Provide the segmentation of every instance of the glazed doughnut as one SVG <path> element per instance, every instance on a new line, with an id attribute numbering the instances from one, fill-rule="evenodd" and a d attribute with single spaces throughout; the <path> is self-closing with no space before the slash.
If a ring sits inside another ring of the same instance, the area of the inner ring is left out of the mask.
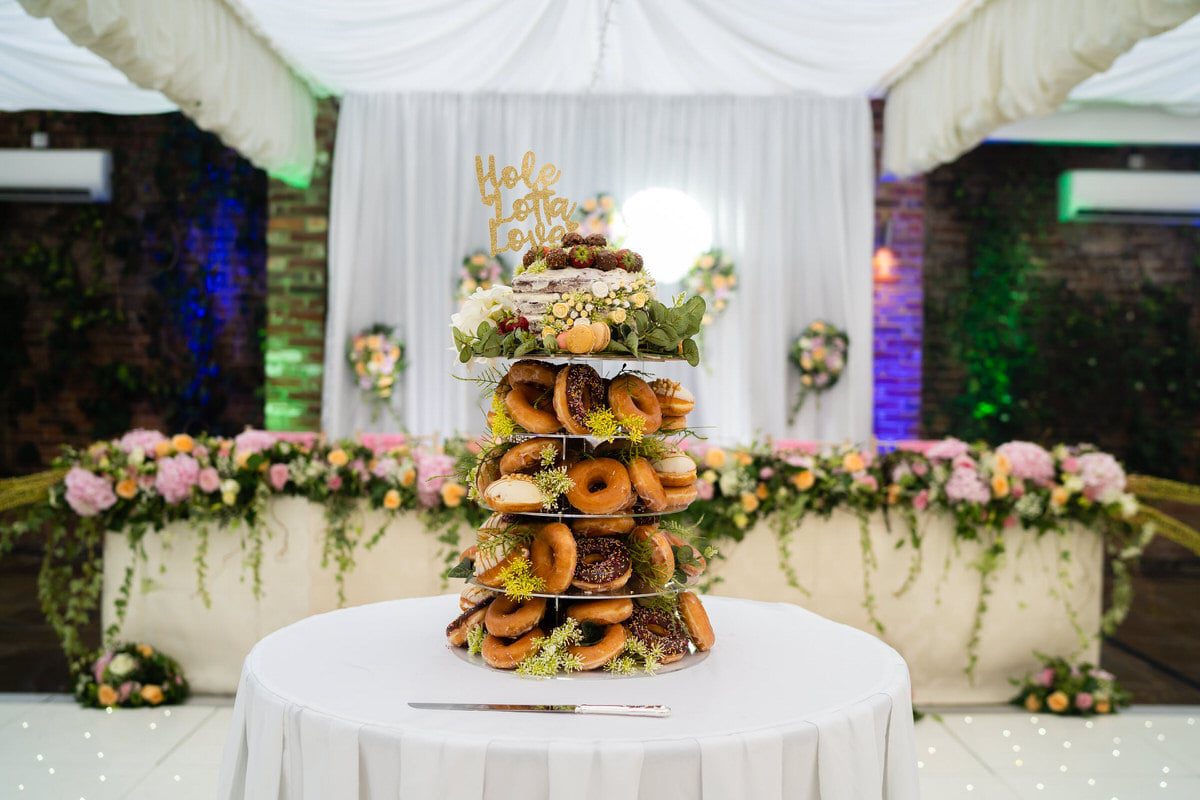
<path id="1" fill-rule="evenodd" d="M 687 429 L 687 416 L 663 416 L 660 431 L 675 431 Z"/>
<path id="2" fill-rule="evenodd" d="M 476 560 L 478 553 L 478 547 L 475 545 L 471 545 L 460 553 L 459 561 L 467 560 L 474 561 Z"/>
<path id="3" fill-rule="evenodd" d="M 479 544 L 474 565 L 475 578 L 478 582 L 487 586 L 499 588 L 499 574 L 516 559 L 527 556 L 527 551 L 524 547 L 514 546 L 511 540 L 503 544 L 489 545 L 488 541 L 495 532 L 506 529 L 508 525 L 504 515 L 495 514 L 478 530 L 477 539 Z"/>
<path id="4" fill-rule="evenodd" d="M 628 598 L 611 598 L 611 599 L 583 601 L 572 604 L 567 610 L 567 616 L 580 622 L 590 622 L 600 624 L 614 624 L 622 622 L 629 618 L 633 611 L 633 601 Z"/>
<path id="5" fill-rule="evenodd" d="M 591 431 L 584 423 L 591 412 L 604 406 L 606 392 L 603 380 L 593 368 L 585 364 L 567 364 L 560 369 L 555 380 L 553 398 L 553 407 L 558 420 L 569 433 L 580 435 L 590 435 Z"/>
<path id="6" fill-rule="evenodd" d="M 559 431 L 562 427 L 552 407 L 551 393 L 542 387 L 531 383 L 515 384 L 504 397 L 505 406 L 513 421 L 529 432 L 539 434 L 553 433 Z"/>
<path id="7" fill-rule="evenodd" d="M 698 494 L 694 483 L 690 485 L 681 487 L 668 487 L 664 489 L 668 505 L 666 512 L 675 512 L 683 510 L 690 506 L 697 498 Z"/>
<path id="8" fill-rule="evenodd" d="M 580 659 L 582 670 L 591 670 L 605 665 L 623 651 L 628 633 L 621 624 L 611 624 L 606 629 L 601 639 L 593 644 L 587 645 L 574 645 L 568 647 L 568 652 Z"/>
<path id="9" fill-rule="evenodd" d="M 567 474 L 575 484 L 566 494 L 566 499 L 573 507 L 586 514 L 611 514 L 624 509 L 633 496 L 629 474 L 624 465 L 612 458 L 598 458 L 581 461 L 570 467 Z"/>
<path id="10" fill-rule="evenodd" d="M 631 517 L 600 517 L 598 518 L 584 518 L 572 520 L 571 525 L 573 532 L 578 536 L 584 537 L 597 536 L 618 536 L 628 534 L 635 526 L 635 520 Z"/>
<path id="11" fill-rule="evenodd" d="M 661 588 L 667 584 L 673 576 L 675 571 L 675 563 L 674 552 L 666 535 L 654 525 L 643 525 L 634 529 L 630 536 L 631 542 L 644 542 L 650 547 L 650 562 L 651 574 L 640 576 L 655 588 Z"/>
<path id="12" fill-rule="evenodd" d="M 465 611 L 453 620 L 446 628 L 447 641 L 454 647 L 461 647 L 466 645 L 469 631 L 478 625 L 483 624 L 487 610 L 493 599 L 489 599 Z"/>
<path id="13" fill-rule="evenodd" d="M 658 431 L 662 422 L 662 414 L 658 400 L 648 384 L 637 376 L 628 373 L 619 375 L 610 382 L 607 396 L 610 408 L 619 420 L 624 417 L 642 419 L 644 422 L 643 433 L 648 434 Z"/>
<path id="14" fill-rule="evenodd" d="M 657 645 L 661 648 L 663 655 L 661 663 L 666 664 L 678 660 L 688 653 L 687 635 L 674 615 L 661 610 L 635 606 L 633 613 L 626 624 L 630 634 L 649 647 Z"/>
<path id="15" fill-rule="evenodd" d="M 693 394 L 677 382 L 666 378 L 658 378 L 649 385 L 659 403 L 662 414 L 666 416 L 683 416 L 691 412 L 695 406 L 695 399 Z"/>
<path id="16" fill-rule="evenodd" d="M 686 548 L 691 549 L 693 562 L 681 565 L 681 569 L 687 574 L 689 584 L 696 582 L 706 569 L 707 563 L 702 553 L 695 547 L 676 535 L 668 533 L 666 538 L 674 548 Z"/>
<path id="17" fill-rule="evenodd" d="M 533 574 L 542 579 L 545 584 L 545 591 L 554 594 L 563 592 L 570 586 L 575 570 L 577 559 L 576 541 L 570 529 L 564 524 L 555 522 L 543 526 L 539 529 L 530 546 L 532 569 Z"/>
<path id="18" fill-rule="evenodd" d="M 514 473 L 524 473 L 534 471 L 542 466 L 542 453 L 548 446 L 555 451 L 555 461 L 561 460 L 564 451 L 563 440 L 550 438 L 533 438 L 515 445 L 505 452 L 499 462 L 499 470 L 501 475 L 506 475 Z"/>
<path id="19" fill-rule="evenodd" d="M 533 598 L 523 601 L 517 601 L 505 596 L 498 596 L 486 609 L 484 623 L 489 634 L 505 638 L 514 638 L 522 635 L 535 627 L 541 620 L 545 614 L 547 604 L 545 598 Z"/>
<path id="20" fill-rule="evenodd" d="M 520 474 L 510 474 L 502 477 L 489 484 L 482 495 L 484 503 L 493 510 L 505 513 L 523 513 L 543 510 L 543 501 L 541 492 L 529 476 Z"/>
<path id="21" fill-rule="evenodd" d="M 526 359 L 512 364 L 503 380 L 507 382 L 509 386 L 525 383 L 536 385 L 548 390 L 553 387 L 556 371 L 553 366 L 536 360 Z"/>
<path id="22" fill-rule="evenodd" d="M 469 610 L 485 602 L 495 598 L 496 593 L 485 588 L 472 584 L 466 584 L 460 593 L 459 604 L 460 610 L 465 611 Z"/>
<path id="23" fill-rule="evenodd" d="M 664 487 L 678 487 L 692 485 L 696 480 L 696 464 L 686 453 L 676 450 L 653 462 L 653 467 Z"/>
<path id="24" fill-rule="evenodd" d="M 652 512 L 660 512 L 666 509 L 667 503 L 663 485 L 650 461 L 643 457 L 638 457 L 629 462 L 627 469 L 633 487 L 646 510 Z"/>
<path id="25" fill-rule="evenodd" d="M 572 585 L 579 589 L 589 592 L 599 592 L 610 591 L 624 587 L 632 575 L 632 563 L 624 545 L 615 539 L 604 537 L 584 538 L 577 542 L 577 561 Z"/>
<path id="26" fill-rule="evenodd" d="M 545 638 L 540 628 L 536 627 L 514 641 L 506 640 L 489 634 L 484 637 L 481 653 L 484 660 L 489 666 L 499 669 L 515 669 L 521 661 L 533 652 L 536 640 Z"/>
<path id="27" fill-rule="evenodd" d="M 691 592 L 682 592 L 678 598 L 678 609 L 689 637 L 699 651 L 708 651 L 715 642 L 715 635 L 708 616 L 697 595 Z"/>

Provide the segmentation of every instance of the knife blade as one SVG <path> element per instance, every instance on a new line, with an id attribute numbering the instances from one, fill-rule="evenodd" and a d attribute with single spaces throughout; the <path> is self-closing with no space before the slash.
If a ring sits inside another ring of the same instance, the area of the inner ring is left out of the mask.
<path id="1" fill-rule="evenodd" d="M 671 708 L 663 705 L 570 704 L 543 705 L 533 704 L 452 703 L 443 702 L 408 702 L 411 708 L 425 710 L 482 711 L 583 714 L 667 718 L 671 713 Z"/>

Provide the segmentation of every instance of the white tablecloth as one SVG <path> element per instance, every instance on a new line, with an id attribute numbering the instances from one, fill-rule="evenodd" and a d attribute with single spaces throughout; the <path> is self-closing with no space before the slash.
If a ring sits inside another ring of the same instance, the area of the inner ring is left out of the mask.
<path id="1" fill-rule="evenodd" d="M 445 649 L 443 630 L 458 611 L 455 595 L 372 604 L 312 617 L 269 635 L 252 650 L 245 663 L 221 770 L 221 798 L 330 798 L 615 800 L 693 798 L 728 800 L 918 798 L 909 677 L 902 657 L 875 638 L 790 605 L 717 598 L 704 600 L 718 637 L 712 655 L 695 667 L 650 678 L 531 680 L 466 664 Z M 674 712 L 664 719 L 480 712 L 420 711 L 407 707 L 409 701 L 667 704 Z"/>

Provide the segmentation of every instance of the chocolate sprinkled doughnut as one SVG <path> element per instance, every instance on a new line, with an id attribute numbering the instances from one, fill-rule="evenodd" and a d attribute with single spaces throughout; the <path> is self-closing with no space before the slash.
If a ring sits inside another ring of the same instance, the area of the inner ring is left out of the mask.
<path id="1" fill-rule="evenodd" d="M 449 624 L 446 629 L 446 636 L 451 645 L 458 647 L 465 646 L 467 639 L 467 635 L 472 628 L 483 623 L 488 607 L 494 600 L 497 595 L 492 595 L 478 604 L 462 613 Z"/>
<path id="2" fill-rule="evenodd" d="M 554 410 L 560 422 L 564 425 L 568 432 L 577 435 L 588 435 L 592 432 L 586 426 L 585 422 L 589 414 L 596 409 L 605 407 L 607 392 L 605 382 L 591 366 L 584 364 L 568 364 L 560 368 L 556 377 L 553 398 Z"/>
<path id="3" fill-rule="evenodd" d="M 663 653 L 662 663 L 669 663 L 679 659 L 688 652 L 688 639 L 685 631 L 675 616 L 659 609 L 648 608 L 635 604 L 632 615 L 625 624 L 630 633 L 648 647 L 658 645 Z"/>
<path id="4" fill-rule="evenodd" d="M 577 540 L 577 560 L 572 584 L 578 588 L 590 591 L 601 591 L 619 588 L 628 581 L 632 570 L 632 562 L 625 547 L 619 540 L 606 537 L 589 537 Z"/>

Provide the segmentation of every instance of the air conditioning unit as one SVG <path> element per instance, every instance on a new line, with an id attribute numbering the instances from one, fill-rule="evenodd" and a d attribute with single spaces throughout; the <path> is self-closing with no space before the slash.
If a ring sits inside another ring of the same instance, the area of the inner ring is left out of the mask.
<path id="1" fill-rule="evenodd" d="M 0 202 L 90 203 L 108 202 L 111 198 L 111 153 L 106 150 L 64 149 L 0 149 Z"/>
<path id="2" fill-rule="evenodd" d="M 1074 170 L 1062 173 L 1059 183 L 1059 221 L 1082 222 L 1106 222 L 1175 225 L 1200 225 L 1200 172 L 1125 170 Z"/>

